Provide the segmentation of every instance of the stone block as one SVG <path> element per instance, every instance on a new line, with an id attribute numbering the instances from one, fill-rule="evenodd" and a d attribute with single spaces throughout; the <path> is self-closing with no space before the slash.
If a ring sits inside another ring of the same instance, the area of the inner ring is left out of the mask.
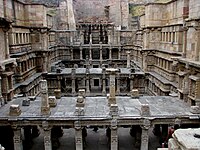
<path id="1" fill-rule="evenodd" d="M 41 107 L 41 114 L 44 115 L 49 115 L 50 113 L 50 107 Z"/>
<path id="2" fill-rule="evenodd" d="M 61 73 L 61 68 L 57 68 L 56 71 L 56 73 Z"/>
<path id="3" fill-rule="evenodd" d="M 83 116 L 85 112 L 84 111 L 84 107 L 76 107 L 75 111 L 75 115 L 82 116 Z"/>
<path id="4" fill-rule="evenodd" d="M 150 115 L 150 111 L 149 104 L 141 104 L 141 115 L 144 116 L 149 116 Z"/>
<path id="5" fill-rule="evenodd" d="M 56 66 L 52 65 L 54 66 L 51 66 L 51 72 L 56 72 Z"/>
<path id="6" fill-rule="evenodd" d="M 10 110 L 9 115 L 12 116 L 19 116 L 21 113 L 20 106 L 17 104 L 13 104 L 11 105 L 10 106 Z"/>
<path id="7" fill-rule="evenodd" d="M 30 104 L 30 99 L 24 99 L 22 102 L 22 106 L 29 106 Z"/>
<path id="8" fill-rule="evenodd" d="M 139 93 L 138 89 L 132 89 L 131 92 L 131 97 L 134 98 L 139 98 Z"/>
<path id="9" fill-rule="evenodd" d="M 56 97 L 54 96 L 49 96 L 49 103 L 50 107 L 56 107 L 57 103 L 56 101 Z"/>
<path id="10" fill-rule="evenodd" d="M 114 97 L 109 97 L 109 99 L 108 99 L 110 106 L 112 104 L 116 104 L 116 98 Z"/>
<path id="11" fill-rule="evenodd" d="M 196 114 L 200 114 L 200 107 L 198 106 L 191 106 L 190 111 L 191 113 Z"/>
<path id="12" fill-rule="evenodd" d="M 85 89 L 79 89 L 78 95 L 83 97 L 84 99 L 86 95 Z"/>
<path id="13" fill-rule="evenodd" d="M 180 150 L 180 148 L 177 143 L 173 138 L 170 138 L 168 142 L 168 148 L 171 150 Z"/>
<path id="14" fill-rule="evenodd" d="M 34 101 L 36 98 L 36 96 L 30 96 L 28 97 L 30 101 Z"/>
<path id="15" fill-rule="evenodd" d="M 85 105 L 85 98 L 84 100 L 83 96 L 78 96 L 77 98 L 76 107 L 84 107 Z"/>
<path id="16" fill-rule="evenodd" d="M 56 89 L 54 90 L 54 94 L 56 98 L 56 99 L 60 99 L 61 97 L 61 90 L 60 89 Z"/>
<path id="17" fill-rule="evenodd" d="M 118 115 L 118 105 L 116 104 L 111 104 L 110 107 L 110 113 L 113 117 L 114 116 Z"/>

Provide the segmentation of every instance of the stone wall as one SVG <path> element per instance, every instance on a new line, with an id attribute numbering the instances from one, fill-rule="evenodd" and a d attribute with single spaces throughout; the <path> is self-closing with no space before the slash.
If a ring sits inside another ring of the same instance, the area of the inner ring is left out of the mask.
<path id="1" fill-rule="evenodd" d="M 73 1 L 75 13 L 75 17 L 77 21 L 80 20 L 89 20 L 93 19 L 94 20 L 100 18 L 105 18 L 105 14 L 104 10 L 106 5 L 108 4 L 108 0 L 97 0 L 99 1 L 93 0 L 75 0 L 77 1 Z"/>
<path id="2" fill-rule="evenodd" d="M 3 19 L 4 15 L 4 12 L 3 9 L 4 11 L 3 6 L 3 0 L 0 0 L 0 17 L 2 17 Z"/>
<path id="3" fill-rule="evenodd" d="M 0 44 L 1 42 L 0 51 L 0 61 L 6 60 L 5 59 L 5 42 L 4 33 L 0 27 Z"/>
<path id="4" fill-rule="evenodd" d="M 30 25 L 31 26 L 42 27 L 40 26 L 47 27 L 47 17 L 46 19 L 47 15 L 46 17 L 47 12 L 47 8 L 43 5 L 26 5 L 27 12 L 26 13 L 28 14 L 28 18 Z"/>
<path id="5" fill-rule="evenodd" d="M 199 20 L 200 16 L 200 2 L 199 4 L 197 0 L 190 0 L 189 5 L 189 18 L 192 19 L 197 19 L 198 18 Z"/>
<path id="6" fill-rule="evenodd" d="M 5 2 L 6 6 L 6 18 L 12 20 L 13 18 L 13 9 L 12 0 L 6 0 L 6 4 Z"/>
<path id="7" fill-rule="evenodd" d="M 172 25 L 175 24 L 182 24 L 183 22 L 183 15 L 184 1 L 182 0 L 177 0 L 179 1 L 170 2 L 166 4 L 159 3 L 155 3 L 147 4 L 145 8 L 145 17 L 146 25 L 147 27 L 156 26 Z"/>

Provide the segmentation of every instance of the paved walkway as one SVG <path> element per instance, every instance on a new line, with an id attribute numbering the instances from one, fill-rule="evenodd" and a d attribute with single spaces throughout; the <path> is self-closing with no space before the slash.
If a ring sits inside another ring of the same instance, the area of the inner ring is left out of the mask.
<path id="1" fill-rule="evenodd" d="M 87 145 L 85 149 L 86 150 L 109 150 L 106 136 L 105 129 L 100 129 L 96 132 L 95 132 L 91 129 L 87 129 L 87 136 L 86 141 L 87 139 Z M 131 137 L 129 133 L 129 128 L 120 128 L 118 129 L 119 145 L 119 150 L 140 150 L 136 148 L 135 148 L 133 144 L 134 138 Z M 63 137 L 60 138 L 60 142 L 61 144 L 58 150 L 75 150 L 75 140 L 74 136 L 75 134 L 73 129 L 64 129 L 64 133 Z M 149 133 L 150 138 L 149 141 L 149 150 L 157 150 L 157 149 L 159 146 L 158 142 L 158 138 L 153 135 L 151 131 Z M 39 137 L 34 139 L 34 144 L 31 150 L 44 150 L 43 143 L 43 135 L 42 133 Z"/>

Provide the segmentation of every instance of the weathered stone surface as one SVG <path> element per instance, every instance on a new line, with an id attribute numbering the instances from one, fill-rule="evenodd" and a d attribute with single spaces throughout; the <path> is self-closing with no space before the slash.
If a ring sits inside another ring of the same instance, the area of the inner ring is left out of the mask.
<path id="1" fill-rule="evenodd" d="M 21 114 L 21 110 L 19 105 L 17 104 L 13 104 L 11 105 L 10 106 L 9 115 L 12 116 L 19 116 Z"/>
<path id="2" fill-rule="evenodd" d="M 197 149 L 198 150 L 200 147 L 200 145 L 199 138 L 197 138 L 193 135 L 197 134 L 200 135 L 200 129 L 198 128 L 194 128 L 196 129 L 179 129 L 174 132 L 173 137 L 177 144 L 179 145 L 180 149 L 184 149 L 191 150 Z"/>
<path id="3" fill-rule="evenodd" d="M 139 98 L 139 93 L 138 89 L 132 89 L 131 92 L 131 97 L 134 98 Z"/>
<path id="4" fill-rule="evenodd" d="M 28 99 L 24 99 L 22 102 L 22 106 L 29 106 L 30 104 L 30 100 Z"/>
<path id="5" fill-rule="evenodd" d="M 49 96 L 49 103 L 50 107 L 56 107 L 57 103 L 56 97 L 54 96 Z"/>

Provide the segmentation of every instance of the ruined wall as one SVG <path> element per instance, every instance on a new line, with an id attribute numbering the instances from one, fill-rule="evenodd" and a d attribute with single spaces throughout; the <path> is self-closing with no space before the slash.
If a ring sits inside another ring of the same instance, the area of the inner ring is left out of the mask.
<path id="1" fill-rule="evenodd" d="M 81 20 L 87 20 L 92 19 L 94 20 L 100 18 L 104 18 L 105 16 L 105 14 L 104 9 L 107 4 L 108 6 L 108 0 L 83 0 L 85 1 L 81 0 L 73 0 L 74 9 L 75 11 L 75 15 L 76 21 Z"/>
<path id="2" fill-rule="evenodd" d="M 189 18 L 191 19 L 195 19 L 199 18 L 200 14 L 200 4 L 198 0 L 190 0 L 189 5 Z"/>
<path id="3" fill-rule="evenodd" d="M 93 21 L 93 22 L 102 20 L 105 21 L 109 20 L 109 21 L 114 23 L 117 28 L 118 26 L 120 30 L 121 28 L 121 26 L 127 28 L 128 24 L 128 19 L 129 11 L 128 0 L 83 0 L 74 0 L 73 2 L 76 21 L 89 21 L 89 22 Z"/>

